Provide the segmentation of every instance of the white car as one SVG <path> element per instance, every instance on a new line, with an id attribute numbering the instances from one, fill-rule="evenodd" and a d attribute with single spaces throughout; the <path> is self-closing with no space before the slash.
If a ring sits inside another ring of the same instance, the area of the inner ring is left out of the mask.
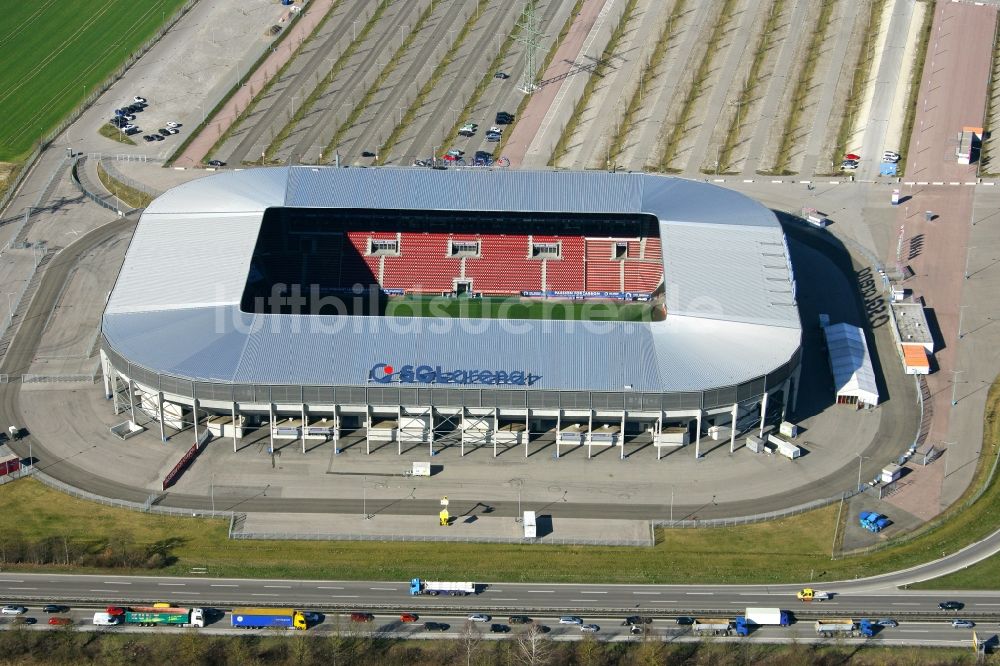
<path id="1" fill-rule="evenodd" d="M 138 128 L 133 124 L 129 123 L 119 128 L 123 131 L 127 131 L 132 130 Z"/>
<path id="2" fill-rule="evenodd" d="M 136 104 L 143 104 L 147 103 L 147 102 L 146 98 L 139 96 L 135 96 L 133 99 L 133 103 Z"/>
<path id="3" fill-rule="evenodd" d="M 597 624 L 585 624 L 580 626 L 581 632 L 592 633 L 596 633 L 600 628 Z"/>
<path id="4" fill-rule="evenodd" d="M 488 133 L 502 134 L 503 130 L 503 129 L 498 126 L 493 125 L 490 129 Z"/>
<path id="5" fill-rule="evenodd" d="M 166 127 L 171 128 L 176 128 L 180 126 L 178 123 L 173 121 L 170 121 L 166 123 Z"/>
<path id="6" fill-rule="evenodd" d="M 21 615 L 27 612 L 27 608 L 22 606 L 8 605 L 1 608 L 0 610 L 0 614 L 5 615 Z"/>
<path id="7" fill-rule="evenodd" d="M 561 616 L 559 620 L 559 624 L 579 625 L 583 624 L 582 618 L 575 616 Z"/>
<path id="8" fill-rule="evenodd" d="M 486 622 L 490 622 L 491 616 L 486 614 L 480 613 L 476 613 L 468 616 L 468 621 L 475 622 L 480 622 L 484 623 Z"/>
<path id="9" fill-rule="evenodd" d="M 882 161 L 885 162 L 895 163 L 899 161 L 900 157 L 899 153 L 892 151 L 885 151 L 882 157 Z"/>

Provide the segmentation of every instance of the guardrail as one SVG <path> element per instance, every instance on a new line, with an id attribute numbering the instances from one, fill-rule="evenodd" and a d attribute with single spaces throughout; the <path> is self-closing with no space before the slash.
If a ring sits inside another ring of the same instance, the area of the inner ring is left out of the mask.
<path id="1" fill-rule="evenodd" d="M 21 379 L 22 383 L 45 383 L 68 382 L 86 382 L 95 383 L 99 368 L 89 374 L 70 374 L 52 375 L 30 374 L 22 374 Z"/>
<path id="2" fill-rule="evenodd" d="M 591 539 L 551 538 L 527 539 L 519 537 L 435 536 L 409 535 L 337 534 L 314 534 L 245 532 L 233 532 L 229 536 L 235 540 L 270 540 L 349 541 L 408 542 L 454 542 L 532 545 L 581 545 L 604 546 L 647 547 L 654 545 L 650 539 Z"/>

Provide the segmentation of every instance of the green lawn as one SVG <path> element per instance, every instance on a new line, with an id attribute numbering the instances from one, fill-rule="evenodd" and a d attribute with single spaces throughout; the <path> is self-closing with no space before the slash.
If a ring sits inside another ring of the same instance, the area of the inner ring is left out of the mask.
<path id="1" fill-rule="evenodd" d="M 662 306 L 649 302 L 630 302 L 603 300 L 578 301 L 557 299 L 528 299 L 516 297 L 456 298 L 445 298 L 438 296 L 391 296 L 386 303 L 385 315 L 405 317 L 436 317 L 457 318 L 604 321 L 624 321 L 633 322 L 662 320 Z"/>
<path id="2" fill-rule="evenodd" d="M 0 140 L 0 161 L 19 161 L 27 156 L 36 142 L 50 131 L 103 80 L 125 61 L 130 54 L 155 33 L 158 28 L 185 0 L 39 0 L 35 2 L 10 2 L 5 4 L 0 36 Z M 152 96 L 153 91 L 136 91 L 131 93 Z"/>

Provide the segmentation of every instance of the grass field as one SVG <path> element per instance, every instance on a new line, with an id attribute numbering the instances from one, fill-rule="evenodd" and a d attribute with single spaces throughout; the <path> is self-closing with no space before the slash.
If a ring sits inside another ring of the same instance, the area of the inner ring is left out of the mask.
<path id="1" fill-rule="evenodd" d="M 101 82 L 126 60 L 129 55 L 156 32 L 158 28 L 185 0 L 39 0 L 35 2 L 7 3 L 4 8 L 3 24 L 0 28 L 0 140 L 0 161 L 12 162 L 25 159 L 35 144 L 53 128 Z M 149 97 L 154 91 L 137 91 L 133 93 Z"/>
<path id="2" fill-rule="evenodd" d="M 576 301 L 571 300 L 508 298 L 445 298 L 437 296 L 390 296 L 386 304 L 385 316 L 496 319 L 565 320 L 588 321 L 623 321 L 634 322 L 663 320 L 662 307 L 652 302 L 629 302 L 600 300 Z"/>

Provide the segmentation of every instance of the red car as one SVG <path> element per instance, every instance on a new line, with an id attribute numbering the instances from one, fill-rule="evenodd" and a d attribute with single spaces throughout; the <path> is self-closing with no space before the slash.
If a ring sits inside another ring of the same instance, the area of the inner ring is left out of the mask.
<path id="1" fill-rule="evenodd" d="M 859 161 L 861 158 L 861 156 L 856 154 L 850 153 L 849 153 L 844 156 L 845 161 L 846 160 L 855 161 Z"/>
<path id="2" fill-rule="evenodd" d="M 351 622 L 370 622 L 374 620 L 374 615 L 370 613 L 364 612 L 353 612 L 350 616 Z"/>
<path id="3" fill-rule="evenodd" d="M 51 625 L 62 626 L 73 625 L 73 619 L 66 617 L 50 617 L 47 623 Z"/>
<path id="4" fill-rule="evenodd" d="M 459 157 L 451 154 L 445 153 L 447 154 L 442 155 L 442 159 L 449 162 L 454 161 L 458 161 Z"/>
<path id="5" fill-rule="evenodd" d="M 401 622 L 405 623 L 416 622 L 419 618 L 417 614 L 411 613 L 403 613 L 400 617 Z"/>
<path id="6" fill-rule="evenodd" d="M 106 608 L 106 613 L 111 616 L 115 617 L 119 616 L 124 615 L 125 611 L 122 607 L 110 606 Z"/>

